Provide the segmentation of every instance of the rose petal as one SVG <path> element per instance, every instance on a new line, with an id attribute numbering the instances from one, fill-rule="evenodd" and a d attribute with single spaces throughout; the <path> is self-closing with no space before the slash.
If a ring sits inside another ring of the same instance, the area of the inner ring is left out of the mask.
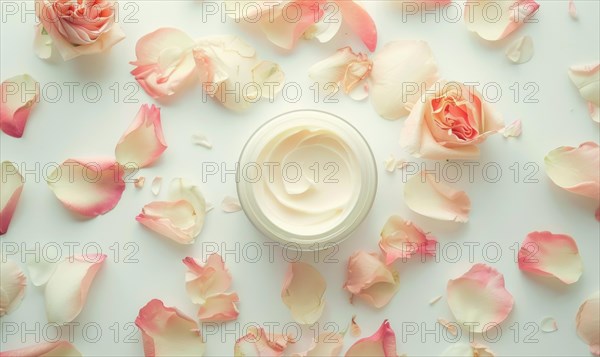
<path id="1" fill-rule="evenodd" d="M 576 316 L 576 330 L 580 338 L 590 346 L 590 352 L 596 356 L 600 356 L 600 292 L 596 292 L 586 300 L 581 305 Z"/>
<path id="2" fill-rule="evenodd" d="M 7 232 L 15 210 L 20 198 L 24 184 L 24 180 L 17 168 L 14 164 L 8 161 L 3 161 L 0 165 L 0 236 Z"/>
<path id="3" fill-rule="evenodd" d="M 383 262 L 376 253 L 369 253 L 362 251 L 357 251 L 349 258 L 348 265 L 347 277 L 344 288 L 354 296 L 357 296 L 373 306 L 379 308 L 386 305 L 397 291 L 399 286 L 399 278 L 397 272 Z"/>
<path id="4" fill-rule="evenodd" d="M 343 346 L 343 340 L 344 336 L 342 334 L 329 332 L 319 334 L 312 342 L 309 350 L 300 353 L 296 353 L 291 355 L 293 357 L 337 357 L 340 353 Z"/>
<path id="5" fill-rule="evenodd" d="M 512 62 L 516 64 L 520 64 L 525 63 L 531 60 L 534 54 L 534 50 L 533 41 L 530 36 L 522 36 L 509 45 L 506 51 L 506 55 L 508 59 Z"/>
<path id="6" fill-rule="evenodd" d="M 354 33 L 358 35 L 366 46 L 371 52 L 375 51 L 377 44 L 377 29 L 375 23 L 371 17 L 361 5 L 354 1 L 342 0 L 334 0 L 342 15 L 343 20 Z"/>
<path id="7" fill-rule="evenodd" d="M 200 308 L 198 312 L 198 318 L 202 321 L 215 321 L 219 322 L 236 320 L 239 314 L 236 304 L 239 300 L 237 293 L 222 293 L 224 294 L 219 294 L 208 297 L 204 303 Z"/>
<path id="8" fill-rule="evenodd" d="M 482 38 L 489 41 L 496 41 L 504 38 L 519 28 L 531 18 L 537 11 L 540 5 L 533 0 L 467 0 L 465 4 L 465 10 L 464 12 L 465 22 L 469 31 L 475 32 Z M 495 10 L 487 10 L 491 8 Z"/>
<path id="9" fill-rule="evenodd" d="M 345 355 L 347 357 L 361 356 L 380 357 L 397 357 L 396 344 L 396 338 L 395 334 L 387 320 L 385 320 L 377 331 L 372 336 L 360 339 L 349 348 Z"/>
<path id="10" fill-rule="evenodd" d="M 556 321 L 554 318 L 550 317 L 545 317 L 542 321 L 540 325 L 541 326 L 540 328 L 542 332 L 550 333 L 558 330 L 558 326 Z"/>
<path id="11" fill-rule="evenodd" d="M 88 293 L 96 274 L 101 267 L 107 256 L 101 253 L 100 255 L 93 255 L 73 256 L 67 258 L 57 265 L 56 269 L 48 281 L 45 288 L 45 297 L 48 322 L 62 324 L 73 321 L 78 316 L 86 302 Z"/>
<path id="12" fill-rule="evenodd" d="M 444 327 L 448 332 L 454 336 L 457 336 L 458 332 L 458 324 L 454 323 L 442 318 L 438 318 L 437 321 L 440 325 Z"/>
<path id="13" fill-rule="evenodd" d="M 206 211 L 206 205 L 204 197 L 198 187 L 187 182 L 180 178 L 172 179 L 169 189 L 169 201 L 154 201 L 144 206 L 141 213 L 135 219 L 148 228 L 180 244 L 192 244 L 203 228 Z"/>
<path id="14" fill-rule="evenodd" d="M 206 94 L 216 99 L 227 108 L 236 111 L 242 111 L 248 109 L 251 104 L 262 98 L 272 98 L 282 89 L 285 77 L 279 66 L 274 63 L 258 59 L 255 49 L 238 37 L 234 36 L 219 36 L 206 38 L 199 40 L 194 49 L 193 54 L 197 67 L 207 73 L 202 80 L 202 85 Z"/>
<path id="15" fill-rule="evenodd" d="M 41 24 L 38 24 L 35 29 L 34 50 L 37 56 L 42 59 L 47 59 L 51 57 L 52 51 L 52 39 L 51 37 Z"/>
<path id="16" fill-rule="evenodd" d="M 119 164 L 112 160 L 100 158 L 102 159 L 68 159 L 50 173 L 46 180 L 50 188 L 59 200 L 66 208 L 75 213 L 87 217 L 94 217 L 105 213 L 113 209 L 118 203 L 125 188 L 125 183 L 123 179 L 124 170 Z"/>
<path id="17" fill-rule="evenodd" d="M 17 264 L 12 261 L 3 259 L 0 263 L 0 317 L 5 315 L 15 310 L 20 304 L 24 296 L 26 284 L 26 278 L 22 271 Z"/>
<path id="18" fill-rule="evenodd" d="M 119 141 L 115 149 L 115 154 L 117 162 L 129 168 L 131 164 L 135 168 L 140 168 L 148 166 L 155 162 L 167 147 L 163 134 L 160 113 L 160 109 L 152 105 L 143 104 L 137 114 L 136 117 Z"/>
<path id="19" fill-rule="evenodd" d="M 137 188 L 143 188 L 143 187 L 145 183 L 145 177 L 142 176 L 135 179 L 134 180 L 134 186 Z"/>
<path id="20" fill-rule="evenodd" d="M 351 321 L 350 332 L 351 336 L 356 337 L 360 336 L 361 332 L 361 329 L 359 325 L 357 324 L 356 319 L 356 315 L 353 315 Z"/>
<path id="21" fill-rule="evenodd" d="M 151 190 L 152 192 L 155 196 L 159 194 L 161 189 L 163 178 L 159 176 L 158 176 L 154 178 L 151 184 Z"/>
<path id="22" fill-rule="evenodd" d="M 192 140 L 193 144 L 197 145 L 202 146 L 208 149 L 212 149 L 213 145 L 205 135 L 199 132 L 196 133 L 192 135 Z"/>
<path id="23" fill-rule="evenodd" d="M 28 74 L 23 74 L 12 77 L 2 82 L 0 86 L 0 95 L 1 99 L 0 114 L 0 130 L 12 137 L 19 138 L 23 135 L 28 118 L 32 109 L 39 100 L 39 95 L 40 88 L 39 83 Z"/>
<path id="24" fill-rule="evenodd" d="M 521 270 L 544 276 L 552 276 L 567 284 L 571 284 L 578 281 L 583 271 L 582 261 L 575 241 L 570 236 L 561 234 L 556 234 L 546 231 L 529 233 L 522 244 L 518 254 L 518 265 Z"/>
<path id="25" fill-rule="evenodd" d="M 568 73 L 571 80 L 578 89 L 581 95 L 588 103 L 588 108 L 592 119 L 596 122 L 600 122 L 599 114 L 600 98 L 600 63 L 594 63 L 594 64 L 571 66 Z"/>
<path id="26" fill-rule="evenodd" d="M 35 255 L 26 255 L 25 258 L 30 280 L 34 286 L 42 286 L 46 284 L 53 274 L 56 269 L 60 263 L 60 261 L 52 261 L 45 259 L 39 257 Z"/>
<path id="27" fill-rule="evenodd" d="M 326 284 L 325 280 L 318 270 L 306 263 L 302 262 L 294 262 L 289 264 L 286 274 L 281 294 L 282 301 L 290 310 L 293 317 L 296 322 L 309 325 L 318 321 L 322 314 L 325 304 L 325 296 Z"/>
<path id="28" fill-rule="evenodd" d="M 573 193 L 600 200 L 600 173 L 597 169 L 600 165 L 600 149 L 597 143 L 589 142 L 584 142 L 577 148 L 566 146 L 560 147 L 549 152 L 544 159 L 546 172 L 549 177 L 555 184 L 564 189 Z"/>
<path id="29" fill-rule="evenodd" d="M 342 13 L 337 6 L 325 6 L 323 16 L 315 23 L 306 30 L 303 35 L 304 38 L 309 40 L 316 38 L 321 43 L 329 42 L 338 32 L 341 26 L 343 20 Z"/>
<path id="30" fill-rule="evenodd" d="M 224 212 L 231 213 L 237 212 L 241 210 L 241 206 L 239 201 L 236 197 L 226 196 L 223 200 L 221 204 L 221 207 Z"/>
<path id="31" fill-rule="evenodd" d="M 48 342 L 13 350 L 0 352 L 0 357 L 81 357 L 82 355 L 76 348 L 74 345 L 66 341 L 58 341 L 54 342 Z"/>
<path id="32" fill-rule="evenodd" d="M 481 333 L 486 331 L 505 320 L 512 309 L 514 302 L 512 295 L 505 288 L 503 275 L 493 268 L 484 264 L 475 264 L 471 269 L 459 278 L 449 280 L 447 287 L 447 298 L 449 306 L 458 323 L 468 326 L 470 331 Z"/>
<path id="33" fill-rule="evenodd" d="M 379 244 L 380 249 L 385 257 L 385 263 L 389 265 L 399 258 L 406 259 L 416 254 L 435 256 L 435 249 L 437 242 L 435 237 L 425 233 L 418 227 L 411 222 L 403 220 L 400 216 L 393 215 L 389 218 L 385 224 L 380 234 L 381 238 Z"/>
<path id="34" fill-rule="evenodd" d="M 173 95 L 193 79 L 196 68 L 192 53 L 195 43 L 186 33 L 174 28 L 161 28 L 140 38 L 136 45 L 136 61 L 129 62 L 136 67 L 131 73 L 146 92 L 153 98 L 160 98 Z"/>
<path id="35" fill-rule="evenodd" d="M 568 3 L 568 8 L 569 14 L 572 19 L 577 20 L 578 18 L 577 10 L 575 4 L 573 0 L 569 0 Z"/>
<path id="36" fill-rule="evenodd" d="M 393 173 L 397 168 L 397 159 L 392 155 L 390 155 L 384 162 L 384 166 L 386 171 L 390 173 Z"/>
<path id="37" fill-rule="evenodd" d="M 433 305 L 439 301 L 442 297 L 441 295 L 433 298 L 429 301 L 429 305 Z"/>
<path id="38" fill-rule="evenodd" d="M 188 296 L 194 304 L 204 304 L 208 297 L 224 293 L 231 285 L 232 278 L 230 273 L 227 269 L 220 255 L 214 253 L 208 256 L 205 265 L 191 257 L 186 257 L 182 262 L 189 268 L 185 275 L 186 285 L 186 289 Z"/>
<path id="39" fill-rule="evenodd" d="M 495 357 L 494 353 L 487 347 L 478 343 L 472 342 L 470 345 L 465 343 L 456 343 L 450 346 L 442 353 L 441 357 L 457 357 L 461 356 L 468 357 Z"/>
<path id="40" fill-rule="evenodd" d="M 405 106 L 417 103 L 423 91 L 435 83 L 438 78 L 438 68 L 429 45 L 425 41 L 415 40 L 402 40 L 388 43 L 374 55 L 372 60 L 373 64 L 370 79 L 370 94 L 372 103 L 377 113 L 385 119 L 397 119 L 408 114 L 409 110 Z"/>
<path id="41" fill-rule="evenodd" d="M 203 356 L 205 349 L 205 344 L 199 330 L 196 322 L 191 318 L 185 315 L 175 308 L 171 307 L 165 307 L 162 301 L 155 299 L 149 302 L 140 310 L 135 322 L 142 334 L 145 357 L 174 356 Z"/>
<path id="42" fill-rule="evenodd" d="M 512 137 L 517 137 L 521 135 L 522 131 L 522 124 L 521 120 L 515 120 L 514 122 L 510 124 L 500 131 L 503 135 L 505 138 Z"/>
<path id="43" fill-rule="evenodd" d="M 262 327 L 260 329 L 252 325 L 247 328 L 247 334 L 237 340 L 234 347 L 234 357 L 253 356 L 258 357 L 262 356 L 269 357 L 277 357 L 282 356 L 285 349 L 290 341 L 288 337 L 279 335 L 269 336 Z"/>
<path id="44" fill-rule="evenodd" d="M 408 179 L 404 186 L 404 200 L 407 206 L 412 210 L 422 215 L 436 219 L 463 223 L 468 221 L 468 218 L 471 207 L 470 199 L 464 191 L 459 191 L 452 188 L 441 182 L 436 182 L 436 178 L 432 174 L 425 172 L 421 172 Z"/>
<path id="45" fill-rule="evenodd" d="M 83 55 L 89 55 L 101 53 L 107 51 L 125 38 L 125 34 L 116 22 L 114 22 L 110 30 L 104 33 L 94 42 L 88 45 L 78 46 L 80 45 L 73 45 L 60 36 L 54 36 L 52 44 L 57 49 L 64 61 L 67 61 Z"/>

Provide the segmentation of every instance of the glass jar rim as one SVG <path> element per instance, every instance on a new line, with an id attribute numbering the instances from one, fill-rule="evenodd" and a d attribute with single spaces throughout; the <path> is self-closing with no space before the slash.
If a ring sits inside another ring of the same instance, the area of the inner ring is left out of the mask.
<path id="1" fill-rule="evenodd" d="M 238 197 L 243 210 L 250 221 L 262 234 L 283 245 L 287 248 L 298 250 L 318 250 L 328 248 L 345 240 L 360 224 L 366 217 L 373 204 L 377 187 L 377 169 L 373 153 L 367 141 L 355 126 L 339 116 L 325 111 L 313 109 L 300 109 L 286 112 L 275 116 L 261 125 L 252 133 L 242 149 L 238 162 L 236 176 L 236 185 Z M 266 216 L 255 200 L 251 183 L 241 177 L 241 169 L 245 163 L 253 162 L 256 158 L 255 152 L 257 144 L 270 130 L 288 122 L 299 121 L 298 126 L 307 116 L 311 116 L 312 122 L 320 122 L 324 128 L 337 128 L 343 131 L 344 137 L 342 138 L 353 151 L 357 158 L 360 165 L 361 181 L 360 189 L 355 205 L 337 224 L 327 231 L 310 235 L 302 235 L 289 232 L 275 224 Z"/>

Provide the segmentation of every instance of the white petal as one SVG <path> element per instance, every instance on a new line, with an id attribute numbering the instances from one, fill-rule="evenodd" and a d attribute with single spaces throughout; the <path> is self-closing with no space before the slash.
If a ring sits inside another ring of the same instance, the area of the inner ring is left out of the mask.
<path id="1" fill-rule="evenodd" d="M 204 147 L 208 149 L 212 149 L 213 145 L 209 140 L 203 133 L 198 132 L 192 135 L 192 140 L 193 144 L 198 145 Z"/>
<path id="2" fill-rule="evenodd" d="M 162 184 L 163 178 L 159 176 L 158 176 L 154 178 L 151 184 L 151 190 L 154 195 L 157 196 L 160 192 Z"/>
<path id="3" fill-rule="evenodd" d="M 541 331 L 548 333 L 557 331 L 558 327 L 557 323 L 555 319 L 551 317 L 545 317 L 541 322 Z"/>
<path id="4" fill-rule="evenodd" d="M 521 120 L 517 119 L 512 123 L 507 126 L 503 129 L 501 131 L 503 135 L 505 138 L 512 137 L 517 137 L 521 135 L 522 131 L 522 125 Z"/>
<path id="5" fill-rule="evenodd" d="M 506 51 L 506 55 L 509 60 L 514 63 L 519 64 L 525 63 L 531 60 L 534 54 L 534 50 L 533 41 L 530 36 L 523 36 L 510 44 Z"/>
<path id="6" fill-rule="evenodd" d="M 325 305 L 325 296 L 326 284 L 325 280 L 318 270 L 306 263 L 302 262 L 295 262 L 289 264 L 281 294 L 282 300 L 290 310 L 295 321 L 301 324 L 312 324 L 319 320 Z"/>
<path id="7" fill-rule="evenodd" d="M 241 206 L 239 201 L 236 197 L 226 196 L 223 200 L 221 204 L 221 207 L 224 212 L 231 213 L 237 212 L 241 210 Z"/>
<path id="8" fill-rule="evenodd" d="M 4 261 L 4 257 L 3 260 L 0 264 L 0 317 L 5 315 L 15 310 L 20 304 L 24 296 L 26 284 L 26 278 L 22 271 L 15 262 L 8 260 Z"/>

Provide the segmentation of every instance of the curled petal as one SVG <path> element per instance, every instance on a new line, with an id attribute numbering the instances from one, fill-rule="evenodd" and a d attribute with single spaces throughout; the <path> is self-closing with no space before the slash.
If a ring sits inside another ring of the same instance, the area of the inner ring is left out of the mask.
<path id="1" fill-rule="evenodd" d="M 197 324 L 193 319 L 185 315 L 175 308 L 169 307 L 165 307 L 162 301 L 155 299 L 149 302 L 140 310 L 135 322 L 142 334 L 144 353 L 146 357 L 175 356 L 203 356 L 205 349 L 205 345 Z"/>
<path id="2" fill-rule="evenodd" d="M 303 35 L 304 38 L 309 40 L 316 38 L 321 43 L 325 43 L 329 41 L 338 33 L 343 21 L 342 14 L 336 6 L 325 6 L 323 16 L 315 23 L 306 30 Z"/>
<path id="3" fill-rule="evenodd" d="M 595 122 L 600 122 L 599 116 L 600 96 L 600 63 L 596 63 L 594 64 L 571 66 L 568 73 L 571 80 L 579 91 L 581 96 L 588 102 L 589 111 L 592 117 Z"/>
<path id="4" fill-rule="evenodd" d="M 221 204 L 221 207 L 224 212 L 228 213 L 232 213 L 240 211 L 242 209 L 239 201 L 236 197 L 226 196 L 223 200 Z"/>
<path id="5" fill-rule="evenodd" d="M 220 322 L 225 321 L 231 321 L 237 319 L 239 312 L 236 305 L 239 300 L 237 293 L 224 293 L 222 294 L 212 295 L 207 298 L 198 311 L 198 318 L 202 321 L 216 321 Z"/>
<path id="6" fill-rule="evenodd" d="M 302 262 L 294 262 L 289 264 L 281 294 L 282 301 L 290 310 L 295 321 L 301 324 L 312 324 L 319 320 L 325 305 L 325 296 L 326 284 L 325 280 L 318 270 L 306 263 Z"/>
<path id="7" fill-rule="evenodd" d="M 14 164 L 8 161 L 5 161 L 0 164 L 0 235 L 4 234 L 7 232 L 15 210 L 20 198 L 24 184 L 24 180 L 17 168 Z"/>
<path id="8" fill-rule="evenodd" d="M 503 135 L 503 136 L 507 138 L 510 137 L 517 137 L 521 135 L 522 131 L 522 124 L 521 120 L 515 120 L 515 121 L 508 125 L 503 129 L 500 131 Z"/>
<path id="9" fill-rule="evenodd" d="M 410 113 L 407 106 L 411 106 L 418 101 L 424 91 L 436 82 L 438 78 L 438 68 L 432 52 L 427 42 L 418 40 L 402 40 L 388 43 L 372 57 L 373 65 L 371 73 L 370 95 L 372 103 L 377 113 L 385 119 L 397 119 Z"/>
<path id="10" fill-rule="evenodd" d="M 188 270 L 185 277 L 187 294 L 194 304 L 203 304 L 208 297 L 224 293 L 231 286 L 232 278 L 230 273 L 227 269 L 220 255 L 213 253 L 207 259 L 205 264 L 200 263 L 199 261 L 191 257 L 186 257 L 182 262 L 187 266 Z"/>
<path id="11" fill-rule="evenodd" d="M 441 182 L 436 182 L 436 178 L 432 174 L 424 172 L 420 172 L 407 180 L 404 186 L 404 199 L 407 206 L 412 210 L 425 216 L 440 220 L 453 221 L 462 223 L 467 222 L 471 206 L 470 200 L 465 192 L 456 190 Z"/>
<path id="12" fill-rule="evenodd" d="M 351 324 L 350 329 L 351 336 L 356 337 L 360 336 L 361 332 L 361 328 L 360 327 L 356 321 L 356 315 L 353 315 L 351 320 Z"/>
<path id="13" fill-rule="evenodd" d="M 504 38 L 516 30 L 529 20 L 537 11 L 540 5 L 533 0 L 467 0 L 465 6 L 464 17 L 468 30 L 476 33 L 482 38 L 489 41 L 496 41 Z M 496 11 L 487 11 L 488 7 Z"/>
<path id="14" fill-rule="evenodd" d="M 179 178 L 171 182 L 169 195 L 170 201 L 154 201 L 144 206 L 141 213 L 135 219 L 148 228 L 180 244 L 192 244 L 202 229 L 206 212 L 206 203 L 202 194 L 197 186 L 190 184 Z"/>
<path id="15" fill-rule="evenodd" d="M 26 278 L 22 271 L 17 264 L 9 260 L 3 261 L 0 264 L 0 317 L 5 315 L 15 310 L 20 304 L 24 296 L 26 284 Z"/>
<path id="16" fill-rule="evenodd" d="M 377 44 L 377 31 L 375 23 L 371 17 L 362 6 L 354 1 L 342 0 L 334 0 L 336 5 L 338 6 L 344 21 L 354 33 L 358 35 L 366 46 L 371 52 L 375 51 Z"/>
<path id="17" fill-rule="evenodd" d="M 69 341 L 60 341 L 43 343 L 9 351 L 0 352 L 0 357 L 80 357 L 83 355 Z"/>
<path id="18" fill-rule="evenodd" d="M 51 57 L 52 51 L 52 38 L 41 24 L 38 24 L 35 29 L 34 48 L 36 54 L 39 58 L 43 59 L 47 59 Z"/>
<path id="19" fill-rule="evenodd" d="M 385 257 L 385 261 L 388 265 L 400 258 L 404 259 L 409 258 L 414 254 L 431 255 L 435 255 L 436 239 L 432 236 L 423 232 L 422 229 L 413 224 L 412 222 L 403 220 L 400 216 L 393 215 L 389 218 L 385 224 L 381 232 L 379 246 Z"/>
<path id="20" fill-rule="evenodd" d="M 396 338 L 395 334 L 387 320 L 385 320 L 377 331 L 372 336 L 360 339 L 349 348 L 345 355 L 347 357 L 357 357 L 361 356 L 380 357 L 397 357 Z"/>
<path id="21" fill-rule="evenodd" d="M 346 94 L 350 94 L 356 89 L 364 88 L 372 67 L 372 63 L 364 53 L 354 53 L 350 47 L 345 47 L 337 51 L 331 56 L 313 65 L 309 70 L 309 77 L 318 84 L 320 88 L 330 92 L 334 92 L 342 88 Z"/>
<path id="22" fill-rule="evenodd" d="M 78 316 L 86 302 L 88 293 L 96 274 L 101 267 L 107 255 L 99 254 L 101 255 L 91 255 L 75 256 L 69 257 L 57 265 L 56 269 L 48 281 L 45 289 L 46 311 L 49 322 L 62 324 L 70 322 Z"/>
<path id="23" fill-rule="evenodd" d="M 512 309 L 514 302 L 512 295 L 505 288 L 503 275 L 493 268 L 484 264 L 475 264 L 468 272 L 458 278 L 449 280 L 447 287 L 447 298 L 449 306 L 458 323 L 469 326 L 469 329 L 477 333 L 481 333 L 486 331 L 504 321 Z"/>
<path id="24" fill-rule="evenodd" d="M 28 119 L 31 111 L 34 106 L 39 100 L 39 94 L 40 88 L 39 83 L 28 74 L 24 74 L 9 78 L 1 83 L 0 90 L 1 105 L 0 108 L 0 130 L 10 136 L 18 138 L 22 137 Z"/>
<path id="25" fill-rule="evenodd" d="M 127 167 L 134 164 L 134 168 L 140 168 L 148 166 L 157 160 L 167 147 L 163 134 L 160 113 L 160 109 L 152 105 L 143 104 L 135 118 L 116 146 L 115 151 L 116 161 Z"/>
<path id="26" fill-rule="evenodd" d="M 570 236 L 561 234 L 553 234 L 547 231 L 529 233 L 522 244 L 518 254 L 518 265 L 521 270 L 545 276 L 552 276 L 567 284 L 571 284 L 579 280 L 583 270 L 582 261 L 575 241 Z"/>
<path id="27" fill-rule="evenodd" d="M 558 330 L 558 326 L 557 323 L 555 319 L 551 317 L 546 317 L 541 321 L 540 326 L 541 331 L 548 333 L 554 332 Z"/>
<path id="28" fill-rule="evenodd" d="M 340 353 L 343 346 L 343 342 L 344 336 L 338 333 L 333 333 L 321 333 L 313 340 L 309 350 L 299 353 L 291 355 L 293 357 L 337 357 Z"/>
<path id="29" fill-rule="evenodd" d="M 363 251 L 357 251 L 349 258 L 347 276 L 344 288 L 354 296 L 355 295 L 364 300 L 373 306 L 379 308 L 386 305 L 397 291 L 399 286 L 399 278 L 397 272 L 388 267 L 375 253 L 367 253 Z"/>
<path id="30" fill-rule="evenodd" d="M 256 53 L 255 49 L 236 36 L 220 36 L 201 39 L 194 48 L 193 56 L 199 69 L 203 73 L 202 84 L 204 91 L 210 96 L 216 99 L 227 108 L 236 111 L 242 111 L 248 109 L 251 104 L 262 98 L 273 98 L 282 88 L 284 81 L 284 75 L 280 68 L 277 64 L 259 59 Z"/>
<path id="31" fill-rule="evenodd" d="M 34 255 L 26 255 L 26 264 L 29 275 L 31 281 L 34 286 L 42 286 L 46 284 L 60 263 L 60 261 L 52 261 L 45 259 L 41 259 Z"/>
<path id="32" fill-rule="evenodd" d="M 600 165 L 600 149 L 597 143 L 589 142 L 585 142 L 577 148 L 566 146 L 560 147 L 549 152 L 544 159 L 546 173 L 555 184 L 564 189 L 571 192 L 598 200 L 600 200 L 600 173 L 597 169 Z"/>
<path id="33" fill-rule="evenodd" d="M 600 292 L 596 292 L 585 301 L 581 305 L 576 316 L 576 330 L 579 337 L 589 345 L 591 353 L 596 356 L 600 356 Z"/>
<path id="34" fill-rule="evenodd" d="M 247 334 L 237 340 L 234 347 L 234 357 L 253 356 L 278 357 L 282 356 L 285 349 L 290 341 L 288 337 L 279 335 L 269 336 L 262 327 L 250 326 L 247 330 Z"/>
<path id="35" fill-rule="evenodd" d="M 161 28 L 140 38 L 136 45 L 136 60 L 130 63 L 136 67 L 131 73 L 146 92 L 155 99 L 173 95 L 194 77 L 195 63 L 192 53 L 195 42 L 185 33 L 175 28 Z"/>
<path id="36" fill-rule="evenodd" d="M 158 176 L 154 178 L 151 184 L 151 190 L 154 195 L 157 196 L 160 192 L 161 191 L 163 178 L 159 176 Z"/>
<path id="37" fill-rule="evenodd" d="M 522 37 L 513 42 L 508 48 L 506 52 L 507 58 L 512 62 L 516 64 L 520 64 L 525 63 L 531 60 L 534 54 L 533 39 L 529 36 L 522 36 Z"/>
<path id="38" fill-rule="evenodd" d="M 113 209 L 119 201 L 125 188 L 125 183 L 123 179 L 124 170 L 119 164 L 112 160 L 106 159 L 68 159 L 56 168 L 46 179 L 49 187 L 65 207 L 75 213 L 87 217 L 94 217 L 105 213 Z"/>

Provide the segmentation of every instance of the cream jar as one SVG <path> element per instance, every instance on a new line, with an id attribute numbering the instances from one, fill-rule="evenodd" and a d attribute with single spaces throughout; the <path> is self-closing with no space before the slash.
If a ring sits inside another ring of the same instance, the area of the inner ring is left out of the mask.
<path id="1" fill-rule="evenodd" d="M 247 142 L 240 156 L 237 173 L 237 192 L 243 210 L 255 227 L 268 237 L 283 244 L 287 247 L 305 250 L 316 250 L 326 248 L 341 241 L 353 232 L 367 215 L 373 203 L 377 186 L 377 173 L 375 160 L 369 146 L 357 129 L 341 118 L 326 112 L 314 110 L 299 110 L 285 113 L 272 119 L 257 129 Z"/>

